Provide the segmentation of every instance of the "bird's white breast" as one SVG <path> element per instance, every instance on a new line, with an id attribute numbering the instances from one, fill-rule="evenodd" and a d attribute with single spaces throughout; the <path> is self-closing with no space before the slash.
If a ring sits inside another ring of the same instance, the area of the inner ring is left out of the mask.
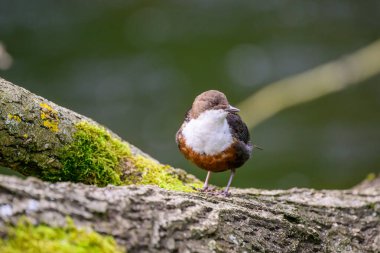
<path id="1" fill-rule="evenodd" d="M 226 117 L 228 113 L 223 110 L 208 110 L 199 115 L 199 117 L 195 119 L 191 119 L 183 128 L 182 133 L 185 139 L 187 146 L 191 147 L 195 151 L 199 153 L 203 153 L 207 155 L 214 155 L 225 150 L 232 144 L 233 140 L 228 123 Z"/>

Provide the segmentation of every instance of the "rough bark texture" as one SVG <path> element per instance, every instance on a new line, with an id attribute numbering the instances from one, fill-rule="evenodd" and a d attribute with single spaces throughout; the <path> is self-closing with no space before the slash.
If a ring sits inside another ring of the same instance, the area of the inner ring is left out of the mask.
<path id="1" fill-rule="evenodd" d="M 272 191 L 253 189 L 238 190 L 232 188 L 232 197 L 226 198 L 195 193 L 183 193 L 164 190 L 154 186 L 134 186 L 120 187 L 110 186 L 102 188 L 80 184 L 66 183 L 51 184 L 34 179 L 23 180 L 11 177 L 0 176 L 0 224 L 4 230 L 4 224 L 15 224 L 21 216 L 26 215 L 34 223 L 43 223 L 55 226 L 65 225 L 65 217 L 70 215 L 78 226 L 90 227 L 103 234 L 111 235 L 130 252 L 380 252 L 380 186 L 348 190 L 327 190 L 297 189 Z"/>
<path id="2" fill-rule="evenodd" d="M 75 141 L 73 137 L 78 129 L 76 124 L 85 122 L 95 127 L 103 128 L 103 126 L 88 118 L 55 104 L 20 87 L 0 78 L 0 166 L 11 168 L 26 176 L 34 176 L 40 178 L 49 178 L 49 174 L 54 174 L 63 168 L 61 153 L 63 148 L 67 147 Z M 122 172 L 121 175 L 129 175 L 135 173 L 137 178 L 139 175 L 135 166 L 129 158 L 141 156 L 153 161 L 157 161 L 134 146 L 122 140 L 115 134 L 111 131 L 107 129 L 106 131 L 114 138 L 128 146 L 132 153 L 132 157 L 118 157 L 121 162 L 119 168 Z M 198 180 L 181 169 L 168 168 L 169 173 L 174 175 L 179 178 L 182 182 L 194 182 Z"/>
<path id="3" fill-rule="evenodd" d="M 24 174 L 34 175 L 38 175 L 41 170 L 48 168 L 53 168 L 60 169 L 61 165 L 57 159 L 57 151 L 65 144 L 70 142 L 75 123 L 81 120 L 89 120 L 84 117 L 71 111 L 60 107 L 48 101 L 41 97 L 35 95 L 26 90 L 0 78 L 0 161 L 0 165 L 15 169 Z M 42 117 L 43 112 L 47 117 Z M 46 108 L 47 104 L 51 109 Z"/>
<path id="4" fill-rule="evenodd" d="M 22 174 L 30 175 L 34 174 L 31 170 L 38 174 L 38 171 L 54 168 L 58 169 L 62 166 L 57 158 L 57 152 L 64 146 L 68 144 L 72 141 L 72 134 L 76 131 L 75 124 L 84 121 L 97 125 L 99 124 L 84 116 L 67 109 L 47 100 L 1 78 L 0 80 L 0 165 L 19 170 Z M 133 152 L 146 155 L 135 147 L 131 145 Z M 117 135 L 108 130 L 113 135 L 118 138 Z M 20 171 L 23 168 L 29 171 Z"/>
<path id="5" fill-rule="evenodd" d="M 365 182 L 350 190 L 337 191 L 302 189 L 268 191 L 253 189 L 231 189 L 232 197 L 226 198 L 198 193 L 186 193 L 170 191 L 153 186 L 110 186 L 103 188 L 81 184 L 67 183 L 52 184 L 35 179 L 24 180 L 13 177 L 0 176 L 0 238 L 7 234 L 7 224 L 16 224 L 21 216 L 26 216 L 35 224 L 44 223 L 53 226 L 64 226 L 67 216 L 71 217 L 78 226 L 90 227 L 99 232 L 113 237 L 130 252 L 306 252 L 380 252 L 380 178 Z M 41 176 L 42 172 L 63 169 L 59 154 L 61 149 L 72 142 L 77 123 L 83 121 L 98 125 L 94 121 L 46 100 L 0 78 L 0 165 L 14 169 L 25 175 Z M 173 171 L 180 181 L 184 182 L 193 177 L 180 170 Z M 130 145 L 133 155 L 149 156 Z M 147 169 L 157 165 L 144 162 L 141 166 Z M 131 169 L 138 167 L 136 161 Z M 122 160 L 127 165 L 131 163 L 127 160 Z"/>

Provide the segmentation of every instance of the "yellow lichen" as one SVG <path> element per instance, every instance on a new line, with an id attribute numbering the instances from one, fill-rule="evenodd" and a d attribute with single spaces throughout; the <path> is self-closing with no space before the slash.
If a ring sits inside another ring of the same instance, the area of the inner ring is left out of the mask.
<path id="1" fill-rule="evenodd" d="M 58 128 L 59 122 L 58 112 L 55 110 L 49 105 L 45 103 L 40 103 L 41 118 L 43 122 L 42 124 L 44 127 L 49 129 L 54 132 L 58 132 L 59 130 L 59 126 Z"/>
<path id="2" fill-rule="evenodd" d="M 50 111 L 55 111 L 51 106 L 45 103 L 40 103 L 40 107 L 43 108 L 44 108 Z"/>
<path id="3" fill-rule="evenodd" d="M 7 115 L 8 119 L 8 120 L 12 120 L 18 123 L 20 123 L 22 121 L 20 116 L 11 114 L 9 114 Z"/>
<path id="4" fill-rule="evenodd" d="M 58 124 L 58 123 L 53 121 L 47 120 L 45 121 L 43 121 L 43 126 L 49 129 L 54 132 L 58 132 L 59 131 Z"/>
<path id="5" fill-rule="evenodd" d="M 366 178 L 367 181 L 372 181 L 376 178 L 376 174 L 374 173 L 369 173 Z"/>

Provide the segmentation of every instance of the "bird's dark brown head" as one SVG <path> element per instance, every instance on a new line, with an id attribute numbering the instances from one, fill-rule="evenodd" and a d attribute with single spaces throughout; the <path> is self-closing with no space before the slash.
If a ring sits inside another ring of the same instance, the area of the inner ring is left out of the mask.
<path id="1" fill-rule="evenodd" d="M 194 101 L 191 109 L 190 114 L 191 118 L 196 118 L 203 112 L 207 110 L 217 110 L 221 109 L 226 110 L 232 112 L 236 112 L 239 110 L 235 108 L 230 106 L 228 101 L 226 97 L 222 92 L 215 90 L 210 90 L 205 92 L 204 92 L 197 96 Z"/>

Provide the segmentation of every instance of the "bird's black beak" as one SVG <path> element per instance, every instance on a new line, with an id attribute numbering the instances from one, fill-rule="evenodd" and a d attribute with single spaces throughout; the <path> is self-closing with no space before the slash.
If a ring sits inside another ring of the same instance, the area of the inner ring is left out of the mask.
<path id="1" fill-rule="evenodd" d="M 236 113 L 240 111 L 239 109 L 230 105 L 229 106 L 226 110 L 227 111 L 231 113 Z"/>

